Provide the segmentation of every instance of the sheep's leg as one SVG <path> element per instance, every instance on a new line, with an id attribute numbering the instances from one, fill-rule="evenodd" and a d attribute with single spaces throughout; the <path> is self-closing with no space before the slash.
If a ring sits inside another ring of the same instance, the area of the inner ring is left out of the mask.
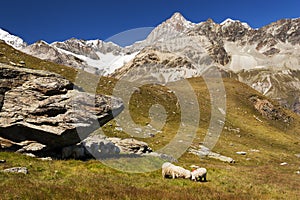
<path id="1" fill-rule="evenodd" d="M 204 182 L 208 181 L 206 179 L 206 174 L 203 175 Z"/>
<path id="2" fill-rule="evenodd" d="M 174 172 L 172 172 L 172 178 L 175 179 L 176 177 Z"/>

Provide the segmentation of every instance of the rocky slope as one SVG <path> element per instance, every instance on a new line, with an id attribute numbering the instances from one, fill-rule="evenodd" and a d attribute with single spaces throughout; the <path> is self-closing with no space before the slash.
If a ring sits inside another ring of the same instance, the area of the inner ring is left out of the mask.
<path id="1" fill-rule="evenodd" d="M 75 144 L 85 138 L 92 132 L 120 113 L 123 108 L 123 104 L 121 100 L 116 98 L 97 94 L 95 98 L 90 94 L 78 90 L 71 82 L 60 76 L 53 73 L 16 67 L 0 64 L 0 137 L 5 141 L 12 141 L 8 147 L 13 146 L 23 146 L 19 143 L 33 145 L 28 147 L 28 149 L 36 148 L 47 151 Z"/>
<path id="2" fill-rule="evenodd" d="M 179 13 L 175 13 L 172 17 L 156 27 L 144 41 L 140 41 L 130 46 L 123 48 L 111 43 L 107 43 L 100 40 L 85 41 L 73 38 L 63 42 L 56 42 L 50 45 L 40 41 L 22 49 L 25 52 L 43 59 L 85 70 L 92 73 L 111 76 L 119 78 L 125 75 L 129 80 L 133 79 L 137 80 L 145 76 L 153 78 L 163 82 L 170 82 L 190 77 L 201 76 L 211 66 L 216 66 L 224 73 L 241 81 L 268 96 L 279 101 L 286 107 L 299 113 L 299 83 L 300 57 L 299 44 L 300 18 L 292 19 L 283 19 L 265 26 L 258 29 L 253 29 L 246 23 L 235 20 L 228 19 L 219 24 L 210 19 L 196 24 L 187 20 Z"/>
<path id="3" fill-rule="evenodd" d="M 300 59 L 299 43 L 300 19 L 286 19 L 275 22 L 259 29 L 252 29 L 248 24 L 235 20 L 228 19 L 220 24 L 215 23 L 212 19 L 196 24 L 189 24 L 176 14 L 173 17 L 160 25 L 154 30 L 144 42 L 141 42 L 137 45 L 146 47 L 129 63 L 111 75 L 118 78 L 126 76 L 137 80 L 150 75 L 152 78 L 168 82 L 190 77 L 201 76 L 209 66 L 217 66 L 222 72 L 247 84 L 267 96 L 278 101 L 284 106 L 298 113 L 299 113 L 299 99 L 300 89 L 299 85 Z M 173 54 L 172 58 L 167 61 L 160 56 L 167 54 Z M 151 59 L 153 56 L 153 49 L 155 49 L 155 56 L 160 59 Z M 186 60 L 190 67 L 181 63 L 182 60 Z M 170 70 L 170 63 L 172 63 L 172 70 Z M 177 24 L 173 21 L 177 19 Z M 156 35 L 157 39 L 153 39 Z"/>
<path id="4" fill-rule="evenodd" d="M 125 50 L 115 44 L 111 42 L 106 42 L 99 40 L 81 40 L 72 38 L 63 42 L 56 42 L 49 44 L 43 41 L 39 41 L 22 49 L 22 51 L 29 54 L 45 60 L 51 61 L 56 63 L 84 70 L 90 73 L 97 74 L 106 75 L 113 72 L 117 68 L 121 67 L 125 63 L 131 60 L 136 54 L 135 52 L 131 53 L 125 53 Z"/>

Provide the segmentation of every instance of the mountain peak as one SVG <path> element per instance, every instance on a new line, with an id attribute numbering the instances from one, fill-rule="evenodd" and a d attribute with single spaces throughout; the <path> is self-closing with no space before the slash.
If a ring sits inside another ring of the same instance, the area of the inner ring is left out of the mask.
<path id="1" fill-rule="evenodd" d="M 26 43 L 20 38 L 14 35 L 13 35 L 6 31 L 0 28 L 0 39 L 5 41 L 8 44 L 14 47 L 15 48 L 19 49 L 26 46 Z"/>
<path id="2" fill-rule="evenodd" d="M 172 17 L 168 19 L 159 26 L 161 29 L 161 27 L 166 28 L 171 28 L 176 30 L 177 31 L 181 32 L 185 30 L 194 26 L 195 24 L 185 19 L 181 13 L 177 12 L 176 12 L 171 16 Z"/>
<path id="3" fill-rule="evenodd" d="M 228 26 L 235 23 L 239 23 L 243 25 L 244 27 L 248 29 L 252 29 L 246 22 L 242 22 L 238 20 L 234 20 L 230 18 L 227 18 L 227 19 L 220 23 L 220 25 L 224 26 Z"/>
<path id="4" fill-rule="evenodd" d="M 170 19 L 185 19 L 181 13 L 179 12 L 175 12 Z"/>
<path id="5" fill-rule="evenodd" d="M 190 26 L 195 23 L 193 23 L 185 19 L 185 18 L 181 13 L 177 12 L 175 12 L 167 21 L 166 19 L 166 23 L 170 23 L 176 26 L 178 25 L 178 24 L 183 26 L 190 27 Z"/>

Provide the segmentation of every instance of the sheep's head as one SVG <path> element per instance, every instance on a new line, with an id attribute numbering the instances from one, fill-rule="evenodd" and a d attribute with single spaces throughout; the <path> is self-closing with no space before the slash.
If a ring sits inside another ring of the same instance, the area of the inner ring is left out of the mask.
<path id="1" fill-rule="evenodd" d="M 194 174 L 192 172 L 190 178 L 192 181 L 196 181 L 196 178 Z"/>
<path id="2" fill-rule="evenodd" d="M 191 179 L 192 174 L 191 173 L 189 170 L 186 170 L 185 179 Z"/>

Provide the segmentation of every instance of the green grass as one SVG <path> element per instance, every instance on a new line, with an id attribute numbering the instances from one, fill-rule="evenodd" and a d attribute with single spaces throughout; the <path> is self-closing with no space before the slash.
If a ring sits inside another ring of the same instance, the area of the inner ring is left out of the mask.
<path id="1" fill-rule="evenodd" d="M 98 161 L 89 161 L 85 162 L 72 160 L 64 161 L 49 161 L 43 162 L 32 158 L 28 158 L 24 156 L 10 153 L 0 153 L 0 157 L 7 159 L 7 163 L 0 167 L 23 166 L 27 166 L 30 173 L 26 175 L 0 173 L 0 181 L 1 199 L 296 199 L 300 195 L 298 190 L 299 186 L 299 175 L 293 173 L 293 167 L 285 166 L 274 168 L 271 163 L 266 163 L 255 166 L 248 166 L 237 163 L 233 165 L 225 164 L 207 160 L 200 160 L 196 157 L 188 155 L 184 156 L 181 162 L 189 164 L 187 158 L 192 157 L 194 163 L 203 165 L 208 168 L 208 182 L 202 183 L 195 183 L 191 181 L 179 179 L 175 180 L 167 179 L 162 179 L 161 174 L 159 170 L 151 173 L 135 174 L 126 173 L 114 170 L 104 165 Z"/>
<path id="2" fill-rule="evenodd" d="M 260 115 L 254 108 L 249 98 L 254 95 L 264 97 L 246 85 L 230 79 L 224 79 L 227 96 L 227 113 L 225 127 L 240 128 L 240 134 L 224 129 L 213 151 L 232 157 L 237 161 L 234 165 L 207 158 L 203 158 L 187 153 L 180 157 L 177 165 L 188 167 L 193 164 L 208 168 L 208 183 L 195 183 L 188 180 L 177 179 L 179 180 L 162 179 L 160 170 L 147 173 L 127 173 L 115 170 L 98 161 L 92 160 L 86 162 L 75 160 L 66 160 L 42 161 L 14 153 L 0 152 L 0 159 L 6 159 L 8 163 L 0 164 L 0 169 L 17 166 L 24 166 L 29 168 L 29 175 L 9 174 L 0 173 L 0 199 L 288 199 L 293 200 L 299 199 L 300 177 L 296 172 L 300 166 L 300 159 L 293 154 L 299 153 L 300 135 L 300 117 L 287 110 L 283 111 L 295 119 L 290 125 L 280 121 L 272 121 Z M 171 93 L 167 92 L 168 88 L 160 86 L 146 85 L 133 95 L 130 102 L 130 109 L 133 120 L 138 124 L 145 125 L 150 121 L 148 111 L 151 105 L 158 103 L 164 106 L 168 114 L 167 121 L 161 133 L 152 138 L 138 139 L 147 142 L 155 150 L 162 148 L 174 137 L 179 127 L 180 111 L 176 106 L 176 97 Z M 99 77 L 66 67 L 40 60 L 17 51 L 0 42 L 0 51 L 6 55 L 0 58 L 0 62 L 7 63 L 11 61 L 17 63 L 22 60 L 26 63 L 27 68 L 44 69 L 58 73 L 74 82 L 77 72 L 84 78 L 76 82 L 82 87 L 88 90 L 91 83 Z M 206 134 L 210 118 L 210 105 L 209 94 L 205 82 L 200 78 L 193 78 L 189 80 L 195 91 L 199 102 L 201 116 L 197 134 L 193 141 L 193 146 L 199 146 Z M 117 80 L 102 77 L 97 88 L 97 93 L 111 94 Z M 130 133 L 115 130 L 116 122 L 112 120 L 102 128 L 106 135 L 124 138 L 130 137 Z M 122 164 L 123 159 L 115 160 L 111 159 L 107 161 L 117 164 Z M 239 151 L 246 151 L 247 155 L 243 156 L 235 154 Z M 261 152 L 250 152 L 249 149 L 257 149 Z M 283 162 L 288 162 L 287 166 L 279 166 Z M 254 115 L 260 118 L 262 122 L 255 120 Z M 184 88 L 177 88 L 184 94 Z M 139 160 L 132 159 L 131 162 L 139 162 Z"/>

